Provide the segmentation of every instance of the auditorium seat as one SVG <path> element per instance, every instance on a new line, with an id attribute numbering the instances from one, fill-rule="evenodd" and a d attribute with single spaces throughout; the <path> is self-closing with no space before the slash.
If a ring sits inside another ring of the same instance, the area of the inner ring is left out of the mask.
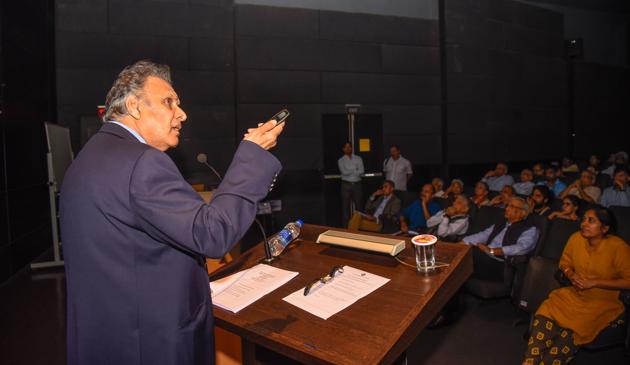
<path id="1" fill-rule="evenodd" d="M 616 234 L 628 243 L 630 243 L 630 207 L 612 206 L 611 205 L 610 209 L 615 217 L 617 222 L 617 229 Z"/>
<path id="2" fill-rule="evenodd" d="M 580 225 L 579 221 L 573 221 L 562 219 L 553 219 L 547 228 L 546 236 L 544 241 L 537 249 L 535 256 L 542 256 L 554 260 L 559 260 L 566 244 L 570 236 L 579 230 Z"/>
<path id="3" fill-rule="evenodd" d="M 474 219 L 471 220 L 471 223 L 467 234 L 472 234 L 477 233 L 489 227 L 490 225 L 503 223 L 504 219 L 505 210 L 501 208 L 489 206 L 481 206 L 477 211 Z"/>
<path id="4" fill-rule="evenodd" d="M 440 210 L 442 210 L 446 209 L 449 205 L 449 199 L 447 198 L 442 198 L 436 197 L 430 200 L 440 206 Z"/>
<path id="5" fill-rule="evenodd" d="M 612 186 L 612 179 L 610 175 L 606 174 L 600 172 L 597 176 L 596 179 L 595 185 L 599 187 L 602 191 L 608 187 Z"/>

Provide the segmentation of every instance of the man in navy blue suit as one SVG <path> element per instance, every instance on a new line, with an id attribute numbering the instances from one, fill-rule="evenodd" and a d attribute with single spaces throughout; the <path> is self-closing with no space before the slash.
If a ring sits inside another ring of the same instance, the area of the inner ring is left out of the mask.
<path id="1" fill-rule="evenodd" d="M 271 188 L 282 165 L 267 150 L 275 145 L 283 126 L 271 121 L 248 130 L 210 204 L 206 204 L 183 178 L 174 164 L 164 151 L 177 145 L 186 115 L 179 105 L 179 99 L 171 84 L 169 67 L 142 60 L 122 70 L 107 96 L 104 125 L 86 144 L 68 170 L 62 186 L 60 216 L 66 266 L 67 294 L 67 364 L 214 364 L 213 320 L 207 273 L 204 266 L 205 257 L 221 258 L 242 236 L 254 219 L 257 204 Z"/>

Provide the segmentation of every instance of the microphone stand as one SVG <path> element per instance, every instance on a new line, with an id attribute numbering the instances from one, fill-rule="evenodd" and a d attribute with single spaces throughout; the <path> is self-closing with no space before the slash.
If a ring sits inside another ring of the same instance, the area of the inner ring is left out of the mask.
<path id="1" fill-rule="evenodd" d="M 273 257 L 267 236 L 264 228 L 261 222 L 256 218 L 254 218 L 254 222 L 256 223 L 260 230 L 261 234 L 263 238 L 265 253 L 265 258 L 261 259 L 260 261 L 266 264 L 269 264 L 274 261 L 277 257 Z M 220 183 L 222 182 L 222 178 L 220 174 L 210 165 L 205 161 L 199 161 L 199 158 L 198 161 L 207 166 L 218 178 Z"/>

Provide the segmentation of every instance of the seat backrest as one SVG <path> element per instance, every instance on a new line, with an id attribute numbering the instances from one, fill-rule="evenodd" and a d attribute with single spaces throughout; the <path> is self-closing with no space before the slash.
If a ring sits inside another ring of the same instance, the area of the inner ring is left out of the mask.
<path id="1" fill-rule="evenodd" d="M 449 204 L 449 199 L 445 198 L 436 197 L 430 200 L 440 206 L 440 210 L 443 210 L 447 208 Z"/>
<path id="2" fill-rule="evenodd" d="M 545 241 L 549 224 L 549 219 L 546 217 L 534 214 L 532 214 L 527 217 L 528 222 L 535 226 L 538 231 L 538 239 L 534 250 L 531 254 L 533 255 L 534 253 L 539 251 L 539 249 Z"/>
<path id="3" fill-rule="evenodd" d="M 528 261 L 528 265 L 522 285 L 516 301 L 517 306 L 529 313 L 534 313 L 540 305 L 548 296 L 550 292 L 560 286 L 558 282 L 554 277 L 554 274 L 558 268 L 558 261 L 538 256 L 532 258 Z"/>
<path id="4" fill-rule="evenodd" d="M 550 203 L 550 207 L 553 212 L 558 211 L 562 211 L 562 203 L 563 205 L 562 199 L 556 198 L 554 198 Z"/>
<path id="5" fill-rule="evenodd" d="M 559 260 L 570 236 L 579 230 L 580 225 L 579 221 L 571 221 L 563 219 L 554 219 L 548 225 L 544 242 L 539 247 L 536 255 L 555 260 Z"/>
<path id="6" fill-rule="evenodd" d="M 395 191 L 394 193 L 401 201 L 401 209 L 403 209 L 407 207 L 413 203 L 417 198 L 418 200 L 418 193 L 416 192 L 400 191 Z"/>
<path id="7" fill-rule="evenodd" d="M 599 187 L 602 191 L 606 188 L 612 186 L 612 178 L 610 175 L 603 173 L 600 172 L 597 176 L 596 178 L 595 185 Z"/>
<path id="8" fill-rule="evenodd" d="M 611 205 L 610 209 L 614 215 L 617 222 L 617 230 L 615 234 L 621 238 L 628 243 L 630 243 L 630 207 L 612 206 Z"/>
<path id="9" fill-rule="evenodd" d="M 479 208 L 474 217 L 474 219 L 471 219 L 470 225 L 467 234 L 472 234 L 477 233 L 495 224 L 501 224 L 505 220 L 504 215 L 505 209 L 491 206 L 483 206 Z"/>

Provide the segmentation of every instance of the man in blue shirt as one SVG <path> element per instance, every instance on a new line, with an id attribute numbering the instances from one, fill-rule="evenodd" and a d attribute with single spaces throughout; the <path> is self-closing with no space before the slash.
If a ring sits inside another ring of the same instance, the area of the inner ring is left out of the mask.
<path id="1" fill-rule="evenodd" d="M 419 199 L 415 201 L 401 212 L 400 223 L 401 227 L 401 231 L 406 232 L 410 230 L 416 231 L 424 229 L 427 227 L 427 220 L 441 210 L 439 205 L 436 203 L 431 201 L 435 190 L 431 184 L 425 184 L 422 188 Z"/>
<path id="2" fill-rule="evenodd" d="M 514 180 L 511 175 L 507 175 L 508 170 L 508 166 L 503 162 L 499 162 L 496 166 L 495 170 L 488 171 L 482 179 L 482 181 L 487 183 L 491 191 L 495 191 L 500 192 L 505 185 L 514 185 Z"/>
<path id="3" fill-rule="evenodd" d="M 341 194 L 343 219 L 342 224 L 346 225 L 350 217 L 350 203 L 353 202 L 355 209 L 360 209 L 362 198 L 362 188 L 361 177 L 364 172 L 364 166 L 361 157 L 353 154 L 353 148 L 351 142 L 346 142 L 343 147 L 343 151 L 344 155 L 338 160 L 338 165 L 341 175 Z"/>
<path id="4" fill-rule="evenodd" d="M 561 181 L 557 176 L 557 170 L 554 166 L 550 166 L 545 169 L 545 181 L 541 181 L 536 185 L 545 185 L 550 189 L 548 190 L 552 191 L 555 197 L 559 197 L 562 192 L 567 188 L 566 184 Z"/>
<path id="5" fill-rule="evenodd" d="M 628 189 L 628 169 L 624 166 L 618 166 L 614 172 L 614 177 L 613 186 L 605 189 L 600 202 L 604 207 L 617 206 L 621 206 L 630 207 L 630 189 Z"/>

